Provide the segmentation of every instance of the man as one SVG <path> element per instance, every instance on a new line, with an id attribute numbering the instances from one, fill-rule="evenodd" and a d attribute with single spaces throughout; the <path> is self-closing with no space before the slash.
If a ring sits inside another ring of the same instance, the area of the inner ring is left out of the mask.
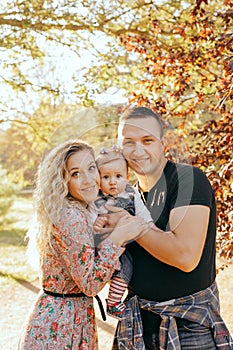
<path id="1" fill-rule="evenodd" d="M 216 205 L 213 191 L 207 177 L 197 168 L 187 165 L 174 163 L 165 158 L 163 140 L 163 128 L 158 114 L 145 107 L 130 108 L 121 116 L 119 125 L 118 136 L 119 143 L 130 168 L 134 171 L 138 179 L 138 188 L 153 218 L 155 226 L 149 228 L 146 234 L 127 246 L 133 257 L 133 275 L 130 283 L 124 319 L 119 323 L 114 342 L 113 349 L 171 349 L 194 350 L 233 349 L 233 344 L 230 334 L 219 314 L 218 292 L 215 280 L 216 275 L 215 258 L 216 223 Z M 114 215 L 116 221 L 116 214 L 109 214 L 109 221 L 114 221 Z"/>

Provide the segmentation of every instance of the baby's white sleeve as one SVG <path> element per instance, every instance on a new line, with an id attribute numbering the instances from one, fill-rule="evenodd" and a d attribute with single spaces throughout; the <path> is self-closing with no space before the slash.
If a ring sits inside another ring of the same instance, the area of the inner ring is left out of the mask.
<path id="1" fill-rule="evenodd" d="M 90 202 L 92 203 L 89 203 L 88 208 L 87 208 L 90 214 L 90 220 L 92 224 L 93 225 L 98 216 L 98 210 L 95 205 L 94 202 Z"/>
<path id="2" fill-rule="evenodd" d="M 153 220 L 149 211 L 145 205 L 137 188 L 134 187 L 135 195 L 134 197 L 135 201 L 135 215 L 140 217 L 144 219 L 147 222 L 153 222 Z"/>

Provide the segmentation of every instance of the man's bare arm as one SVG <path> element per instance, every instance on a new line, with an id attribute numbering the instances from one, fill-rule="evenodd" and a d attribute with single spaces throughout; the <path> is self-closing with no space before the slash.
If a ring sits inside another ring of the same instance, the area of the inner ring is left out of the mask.
<path id="1" fill-rule="evenodd" d="M 198 205 L 193 205 L 191 206 L 186 206 L 175 208 L 171 211 L 169 220 L 171 231 L 165 232 L 157 228 L 155 225 L 151 225 L 149 232 L 145 235 L 137 239 L 138 244 L 139 244 L 153 256 L 159 260 L 170 265 L 178 268 L 186 272 L 192 271 L 199 263 L 205 243 L 208 226 L 210 209 L 206 206 Z"/>

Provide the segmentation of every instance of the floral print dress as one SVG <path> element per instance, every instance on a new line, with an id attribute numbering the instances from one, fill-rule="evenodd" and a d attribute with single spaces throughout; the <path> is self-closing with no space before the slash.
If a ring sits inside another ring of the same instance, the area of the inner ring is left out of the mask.
<path id="1" fill-rule="evenodd" d="M 44 258 L 42 266 L 42 289 L 61 294 L 79 293 L 82 292 L 87 296 L 77 297 L 60 297 L 48 295 L 41 291 L 29 316 L 19 344 L 19 349 L 24 350 L 94 350 L 98 349 L 96 324 L 95 321 L 93 298 L 104 286 L 110 279 L 114 270 L 119 268 L 119 257 L 125 249 L 117 246 L 110 239 L 106 239 L 96 255 L 93 239 L 93 232 L 86 213 L 75 207 L 70 207 L 62 210 L 61 218 L 53 231 L 52 247 Z"/>

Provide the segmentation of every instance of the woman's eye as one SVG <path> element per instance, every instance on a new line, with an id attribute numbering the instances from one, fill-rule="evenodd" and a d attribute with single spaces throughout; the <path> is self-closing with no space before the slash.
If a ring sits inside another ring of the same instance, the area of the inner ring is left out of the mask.
<path id="1" fill-rule="evenodd" d="M 96 166 L 95 165 L 91 165 L 89 168 L 90 171 L 92 171 L 96 169 Z"/>
<path id="2" fill-rule="evenodd" d="M 74 174 L 73 172 L 71 176 L 73 177 L 77 177 L 81 174 L 77 171 L 74 172 Z"/>

